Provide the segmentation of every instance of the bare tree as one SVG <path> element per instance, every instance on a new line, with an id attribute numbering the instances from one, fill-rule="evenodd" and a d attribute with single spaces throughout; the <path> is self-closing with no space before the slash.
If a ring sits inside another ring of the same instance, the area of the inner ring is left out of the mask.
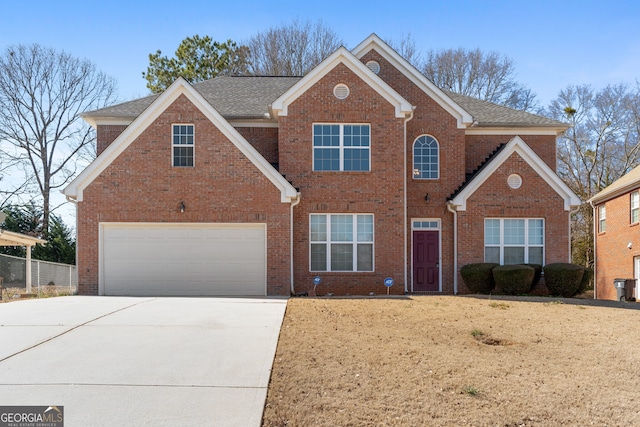
<path id="1" fill-rule="evenodd" d="M 0 57 L 0 142 L 13 148 L 12 152 L 4 151 L 11 161 L 19 163 L 28 174 L 26 182 L 34 184 L 37 189 L 38 196 L 42 198 L 43 216 L 43 229 L 45 233 L 49 230 L 51 191 L 64 186 L 76 174 L 76 160 L 79 154 L 93 143 L 96 134 L 78 118 L 83 111 L 104 107 L 114 100 L 116 85 L 115 80 L 98 71 L 91 62 L 75 58 L 64 52 L 60 52 L 34 44 L 29 46 L 21 45 L 8 47 Z"/>
<path id="2" fill-rule="evenodd" d="M 551 103 L 547 114 L 559 120 L 568 121 L 572 126 L 558 140 L 557 156 L 558 160 L 558 174 L 571 189 L 584 200 L 587 200 L 632 169 L 640 163 L 640 89 L 633 91 L 625 84 L 609 85 L 597 93 L 589 85 L 569 86 L 560 92 L 559 96 Z M 591 267 L 593 261 L 593 217 L 590 205 L 586 204 L 573 216 L 572 227 L 572 241 L 574 261 Z"/>
<path id="3" fill-rule="evenodd" d="M 397 52 L 401 56 L 417 69 L 423 69 L 424 65 L 422 60 L 422 56 L 416 45 L 411 33 L 404 35 L 404 34 L 398 39 L 388 39 L 384 41 Z"/>
<path id="4" fill-rule="evenodd" d="M 310 21 L 303 22 L 296 20 L 291 23 L 276 27 L 272 27 L 253 36 L 245 44 L 249 47 L 248 60 L 250 73 L 256 75 L 285 76 L 302 76 L 312 69 L 344 43 L 333 30 L 327 27 L 320 21 L 313 25 Z"/>
<path id="5" fill-rule="evenodd" d="M 423 74 L 440 87 L 461 94 L 487 101 L 526 111 L 534 111 L 537 107 L 536 97 L 533 92 L 516 81 L 516 72 L 513 60 L 496 52 L 484 52 L 479 49 L 471 50 L 464 48 L 436 51 L 430 50 L 426 55 L 422 70 Z"/>

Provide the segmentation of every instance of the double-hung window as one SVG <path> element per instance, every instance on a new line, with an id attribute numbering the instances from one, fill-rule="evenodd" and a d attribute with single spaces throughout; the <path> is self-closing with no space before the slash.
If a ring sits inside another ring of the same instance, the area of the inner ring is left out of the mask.
<path id="1" fill-rule="evenodd" d="M 310 271 L 345 271 L 350 272 L 373 271 L 373 240 L 374 236 L 373 215 L 369 214 L 310 214 Z"/>
<path id="2" fill-rule="evenodd" d="M 601 232 L 605 232 L 606 230 L 606 206 L 607 205 L 603 204 L 598 207 L 598 231 Z"/>
<path id="3" fill-rule="evenodd" d="M 172 148 L 173 166 L 180 167 L 194 167 L 194 125 L 174 124 L 172 127 Z"/>
<path id="4" fill-rule="evenodd" d="M 313 171 L 370 171 L 370 125 L 366 124 L 313 124 Z"/>
<path id="5" fill-rule="evenodd" d="M 632 224 L 640 221 L 640 192 L 636 191 L 631 193 L 630 198 L 630 204 L 631 208 L 630 215 L 630 220 Z"/>
<path id="6" fill-rule="evenodd" d="M 499 263 L 503 265 L 529 263 L 544 265 L 544 219 L 524 219 L 492 218 L 485 220 L 485 262 Z"/>

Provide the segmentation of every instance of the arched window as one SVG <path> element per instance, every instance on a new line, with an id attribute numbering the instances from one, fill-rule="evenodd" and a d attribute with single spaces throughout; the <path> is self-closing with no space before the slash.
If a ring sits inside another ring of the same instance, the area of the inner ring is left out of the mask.
<path id="1" fill-rule="evenodd" d="M 439 179 L 439 145 L 436 139 L 428 135 L 422 135 L 415 140 L 413 150 L 413 179 Z"/>

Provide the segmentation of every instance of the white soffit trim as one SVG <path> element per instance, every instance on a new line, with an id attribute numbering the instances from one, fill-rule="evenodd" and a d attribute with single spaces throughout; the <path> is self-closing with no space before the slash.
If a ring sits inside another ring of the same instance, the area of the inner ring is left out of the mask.
<path id="1" fill-rule="evenodd" d="M 473 123 L 473 117 L 469 113 L 456 103 L 439 88 L 414 67 L 374 33 L 373 33 L 351 51 L 356 58 L 360 59 L 371 50 L 375 50 L 401 72 L 435 101 L 444 109 L 457 119 L 457 128 L 465 128 Z"/>
<path id="2" fill-rule="evenodd" d="M 126 119 L 119 117 L 105 117 L 85 116 L 81 115 L 81 118 L 91 126 L 92 128 L 97 129 L 97 125 L 123 125 L 127 126 L 131 124 L 135 118 Z"/>
<path id="3" fill-rule="evenodd" d="M 281 202 L 290 202 L 298 196 L 296 189 L 244 139 L 240 133 L 235 129 L 189 84 L 183 78 L 179 78 L 168 88 L 146 109 L 85 169 L 63 190 L 63 194 L 82 202 L 83 190 L 101 173 L 139 136 L 181 95 L 185 95 L 258 169 L 281 191 Z"/>
<path id="4" fill-rule="evenodd" d="M 566 130 L 566 128 L 544 127 L 506 128 L 499 127 L 493 128 L 471 127 L 465 130 L 465 135 L 536 135 L 557 136 L 561 133 Z"/>
<path id="5" fill-rule="evenodd" d="M 564 208 L 567 212 L 572 208 L 581 205 L 582 201 L 578 197 L 558 176 L 519 136 L 514 136 L 510 141 L 472 181 L 457 195 L 452 199 L 450 203 L 456 206 L 457 211 L 466 211 L 466 203 L 468 199 L 512 154 L 516 153 L 521 157 L 537 172 L 540 177 L 556 191 L 564 200 Z"/>
<path id="6" fill-rule="evenodd" d="M 391 104 L 395 106 L 395 116 L 398 118 L 403 118 L 412 113 L 413 109 L 411 104 L 379 77 L 366 67 L 360 60 L 356 58 L 345 47 L 341 47 L 332 54 L 272 103 L 271 108 L 274 113 L 278 116 L 286 116 L 288 113 L 288 106 L 326 75 L 339 64 L 342 63 L 381 95 Z"/>

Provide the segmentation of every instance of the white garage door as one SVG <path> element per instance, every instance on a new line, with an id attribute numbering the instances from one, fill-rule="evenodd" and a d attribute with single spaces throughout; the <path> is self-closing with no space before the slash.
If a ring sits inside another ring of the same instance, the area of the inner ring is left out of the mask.
<path id="1" fill-rule="evenodd" d="M 181 296 L 215 295 L 266 295 L 266 226 L 262 224 L 122 224 L 103 223 L 101 241 L 101 293 L 108 295 Z"/>

